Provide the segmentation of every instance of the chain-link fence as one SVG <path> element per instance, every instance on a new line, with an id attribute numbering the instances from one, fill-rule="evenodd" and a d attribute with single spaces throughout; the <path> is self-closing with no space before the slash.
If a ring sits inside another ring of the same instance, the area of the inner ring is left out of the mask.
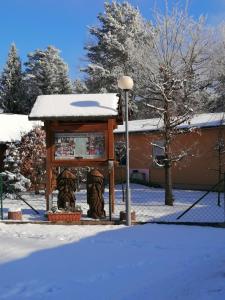
<path id="1" fill-rule="evenodd" d="M 135 211 L 136 221 L 143 222 L 179 222 L 202 223 L 221 223 L 225 222 L 225 206 L 224 193 L 211 192 L 187 190 L 173 190 L 174 201 L 173 206 L 169 206 L 165 205 L 165 193 L 164 189 L 158 188 L 154 188 L 138 184 L 131 184 L 131 205 L 132 211 Z M 126 205 L 121 201 L 122 189 L 121 185 L 116 187 L 116 199 L 117 203 L 116 208 L 116 214 L 123 207 Z"/>
<path id="2" fill-rule="evenodd" d="M 164 189 L 158 188 L 154 188 L 138 184 L 131 184 L 131 208 L 135 213 L 137 223 L 138 222 L 185 222 L 196 223 L 200 222 L 211 223 L 221 223 L 225 221 L 224 193 L 220 193 L 220 201 L 218 201 L 218 192 L 210 192 L 206 195 L 206 191 L 180 190 L 173 190 L 174 202 L 174 206 L 169 206 L 165 205 Z M 114 210 L 111 218 L 117 220 L 120 216 L 120 212 L 126 210 L 125 203 L 125 185 L 116 185 L 115 190 L 115 201 Z M 80 206 L 85 217 L 89 208 L 87 202 L 86 193 L 86 189 L 81 189 L 76 192 L 76 205 Z M 109 217 L 109 202 L 108 187 L 106 186 L 104 195 L 105 209 L 107 217 Z M 193 205 L 199 198 L 203 198 L 182 216 L 181 215 Z M 53 198 L 53 205 L 56 204 L 57 198 L 57 194 L 55 194 Z"/>
<path id="3" fill-rule="evenodd" d="M 177 222 L 200 223 L 225 223 L 225 206 L 224 193 L 200 191 L 186 190 L 173 190 L 174 202 L 174 206 L 169 206 L 165 205 L 165 200 L 164 189 L 149 187 L 144 185 L 131 183 L 130 188 L 131 186 L 131 210 L 135 212 L 136 220 L 138 222 Z M 15 199 L 7 197 L 3 199 L 4 214 L 4 218 L 7 218 L 7 209 L 14 207 L 22 207 L 24 220 L 45 220 L 44 216 L 46 205 L 44 191 L 42 191 L 38 196 L 33 193 L 26 193 L 21 196 L 41 214 L 38 215 L 25 203 L 19 199 Z M 114 210 L 112 214 L 112 220 L 119 220 L 120 216 L 120 212 L 126 210 L 125 203 L 125 185 L 115 185 L 115 199 Z M 83 219 L 86 219 L 87 212 L 89 208 L 87 201 L 86 188 L 83 186 L 76 192 L 76 205 L 80 206 L 83 212 Z M 106 185 L 104 195 L 106 217 L 109 221 L 109 196 L 108 185 Z M 54 191 L 52 205 L 57 205 L 57 191 Z"/>
<path id="4" fill-rule="evenodd" d="M 219 197 L 217 192 L 196 191 L 190 190 L 173 190 L 174 202 L 173 206 L 169 206 L 165 205 L 165 193 L 163 188 L 154 188 L 138 184 L 131 184 L 131 210 L 135 212 L 136 220 L 138 222 L 175 222 L 204 223 L 221 223 L 225 222 L 225 206 L 224 193 L 220 192 Z M 117 220 L 120 216 L 120 212 L 126 210 L 125 203 L 125 185 L 116 185 L 115 190 L 115 201 L 114 210 L 111 218 Z M 83 189 L 76 193 L 76 204 L 81 206 L 84 215 L 86 215 L 88 208 L 86 197 L 86 190 Z M 106 215 L 109 216 L 109 201 L 108 188 L 106 187 L 104 195 Z M 200 201 L 196 204 L 194 203 L 200 199 Z M 193 206 L 188 212 L 187 210 L 192 206 Z M 180 216 L 185 212 L 184 216 Z"/>

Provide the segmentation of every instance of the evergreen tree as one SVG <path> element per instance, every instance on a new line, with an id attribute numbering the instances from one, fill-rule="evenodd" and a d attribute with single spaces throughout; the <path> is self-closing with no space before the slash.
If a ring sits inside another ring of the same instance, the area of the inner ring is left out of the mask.
<path id="1" fill-rule="evenodd" d="M 19 144 L 15 143 L 8 143 L 6 153 L 4 161 L 4 167 L 5 171 L 1 173 L 1 175 L 3 179 L 3 186 L 4 192 L 7 192 L 11 194 L 15 194 L 17 192 L 25 191 L 29 188 L 30 184 L 30 180 L 23 176 L 20 169 L 21 164 L 19 148 Z"/>
<path id="2" fill-rule="evenodd" d="M 26 113 L 26 105 L 25 101 L 26 99 L 24 90 L 23 77 L 20 58 L 19 58 L 15 44 L 12 44 L 8 55 L 8 59 L 6 64 L 1 75 L 0 82 L 0 103 L 1 107 L 5 113 L 17 113 L 19 114 Z"/>
<path id="3" fill-rule="evenodd" d="M 117 78 L 124 74 L 132 76 L 135 79 L 138 75 L 134 66 L 135 57 L 136 53 L 133 52 L 134 45 L 139 43 L 139 40 L 145 40 L 145 38 L 150 36 L 151 31 L 151 27 L 142 17 L 139 10 L 130 5 L 128 2 L 120 3 L 114 1 L 111 3 L 105 1 L 105 12 L 98 15 L 99 25 L 88 29 L 93 41 L 86 46 L 87 54 L 87 58 L 89 63 L 86 68 L 80 69 L 88 75 L 85 80 L 85 84 L 90 92 L 115 92 L 117 89 Z M 135 89 L 138 89 L 137 83 L 136 85 Z"/>
<path id="4" fill-rule="evenodd" d="M 29 104 L 30 108 L 31 108 L 38 95 L 53 94 L 68 94 L 72 93 L 72 86 L 69 78 L 68 77 L 68 67 L 65 63 L 60 56 L 60 51 L 53 46 L 49 46 L 44 50 L 36 50 L 32 53 L 28 54 L 28 60 L 25 64 L 26 68 L 26 82 L 28 97 L 30 102 Z"/>
<path id="5" fill-rule="evenodd" d="M 9 171 L 15 174 L 19 173 L 20 171 L 20 157 L 18 148 L 18 144 L 14 143 L 9 143 L 7 146 L 6 154 L 4 160 L 4 169 Z"/>
<path id="6" fill-rule="evenodd" d="M 58 63 L 58 85 L 59 93 L 64 94 L 71 94 L 73 89 L 71 81 L 68 77 L 68 65 L 67 65 L 61 60 L 59 60 Z"/>
<path id="7" fill-rule="evenodd" d="M 87 87 L 84 81 L 79 79 L 76 79 L 73 83 L 73 89 L 76 94 L 87 93 L 88 91 Z"/>

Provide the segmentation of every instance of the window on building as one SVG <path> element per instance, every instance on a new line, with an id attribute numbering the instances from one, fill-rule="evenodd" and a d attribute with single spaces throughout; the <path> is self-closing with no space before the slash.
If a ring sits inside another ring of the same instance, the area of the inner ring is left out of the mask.
<path id="1" fill-rule="evenodd" d="M 157 167 L 163 167 L 165 157 L 164 142 L 163 140 L 157 140 L 152 143 L 152 151 L 153 165 Z"/>
<path id="2" fill-rule="evenodd" d="M 115 153 L 116 159 L 119 163 L 119 165 L 126 165 L 126 145 L 124 141 L 117 141 L 115 144 Z"/>

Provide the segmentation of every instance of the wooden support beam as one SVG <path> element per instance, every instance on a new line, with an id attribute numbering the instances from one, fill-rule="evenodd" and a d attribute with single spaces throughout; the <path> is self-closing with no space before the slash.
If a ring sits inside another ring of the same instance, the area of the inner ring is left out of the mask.
<path id="1" fill-rule="evenodd" d="M 111 169 L 110 168 L 109 177 L 109 195 L 110 199 L 111 211 L 113 214 L 115 211 L 115 178 L 114 167 L 114 163 Z"/>
<path id="2" fill-rule="evenodd" d="M 109 174 L 109 179 L 110 183 L 109 187 L 109 191 L 111 199 L 111 210 L 113 214 L 115 210 L 115 181 L 114 176 L 115 178 L 114 169 L 114 162 L 115 158 L 114 145 L 114 137 L 113 130 L 115 126 L 115 120 L 113 119 L 109 119 L 108 122 L 108 159 L 113 162 L 113 164 Z"/>
<path id="3" fill-rule="evenodd" d="M 99 167 L 106 166 L 108 162 L 106 159 L 97 161 L 89 160 L 83 160 L 76 159 L 78 160 L 55 160 L 52 162 L 52 166 L 55 167 L 59 166 L 60 167 L 87 167 L 85 166 L 94 167 Z"/>
<path id="4" fill-rule="evenodd" d="M 52 162 L 53 148 L 53 138 L 52 133 L 50 129 L 50 125 L 47 121 L 45 124 L 46 136 L 46 177 L 46 189 L 45 193 L 46 201 L 46 210 L 48 211 L 50 208 L 50 199 L 52 192 Z"/>
<path id="5" fill-rule="evenodd" d="M 114 160 L 114 136 L 113 132 L 114 126 L 114 121 L 113 119 L 109 119 L 108 122 L 108 159 L 110 160 Z"/>
<path id="6" fill-rule="evenodd" d="M 52 131 L 63 132 L 95 132 L 107 130 L 107 122 L 103 123 L 94 123 L 88 124 L 80 123 L 82 124 L 76 123 L 57 123 L 55 122 L 51 124 L 51 127 Z"/>

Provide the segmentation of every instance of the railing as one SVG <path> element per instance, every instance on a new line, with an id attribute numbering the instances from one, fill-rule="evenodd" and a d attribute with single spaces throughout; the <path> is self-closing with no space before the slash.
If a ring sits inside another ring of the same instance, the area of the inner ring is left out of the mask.
<path id="1" fill-rule="evenodd" d="M 5 219 L 4 218 L 3 201 L 3 199 L 7 197 L 7 193 L 5 192 L 6 190 L 10 192 L 10 194 L 16 195 L 15 196 L 15 200 L 19 200 L 23 202 L 29 207 L 37 214 L 39 214 L 39 211 L 36 209 L 23 198 L 21 194 L 12 187 L 7 186 L 7 189 L 6 186 L 6 182 L 5 184 L 1 175 L 0 176 L 0 208 L 1 220 Z"/>
<path id="2" fill-rule="evenodd" d="M 219 183 L 217 184 L 208 191 L 174 189 L 173 192 L 174 198 L 174 202 L 173 206 L 169 206 L 165 205 L 165 192 L 163 188 L 155 188 L 147 186 L 147 185 L 131 183 L 131 210 L 135 212 L 137 222 L 149 222 L 182 223 L 225 223 L 225 206 L 224 191 L 218 190 L 221 194 L 221 202 L 218 206 L 218 195 L 217 188 L 219 184 L 224 185 L 224 179 Z M 38 195 L 28 192 L 20 195 L 23 199 L 18 198 L 18 200 L 22 200 L 21 204 L 21 208 L 26 208 L 28 204 L 33 206 L 41 213 L 36 217 L 41 218 L 45 211 L 45 199 L 44 190 Z M 118 220 L 121 211 L 125 211 L 125 203 L 123 195 L 123 185 L 115 185 L 115 209 L 112 213 L 112 220 Z M 84 188 L 75 193 L 76 195 L 76 205 L 80 206 L 83 212 L 84 218 L 89 208 L 87 202 L 86 189 Z M 108 219 L 110 215 L 109 207 L 108 186 L 106 185 L 104 196 L 106 215 Z M 0 194 L 4 199 L 4 207 L 10 208 L 14 201 L 9 198 L 4 198 L 5 194 Z M 57 191 L 54 191 L 53 196 L 53 205 L 57 206 Z M 26 210 L 27 215 L 26 219 L 32 219 L 31 210 Z M 3 209 L 1 211 L 3 215 Z"/>
<path id="3" fill-rule="evenodd" d="M 1 174 L 0 177 L 0 206 L 1 216 L 1 220 L 3 220 L 3 180 Z"/>
<path id="4" fill-rule="evenodd" d="M 178 220 L 181 218 L 193 208 L 199 203 L 211 192 L 212 192 L 216 191 L 216 187 L 217 189 L 222 183 L 224 187 L 224 205 L 225 203 L 225 172 L 224 175 L 223 179 L 222 179 L 208 191 L 205 193 L 198 199 L 189 207 L 181 214 L 177 217 L 177 221 Z M 221 206 L 220 201 L 216 202 L 219 203 L 216 205 Z M 221 193 L 219 190 L 218 195 L 222 194 Z"/>

